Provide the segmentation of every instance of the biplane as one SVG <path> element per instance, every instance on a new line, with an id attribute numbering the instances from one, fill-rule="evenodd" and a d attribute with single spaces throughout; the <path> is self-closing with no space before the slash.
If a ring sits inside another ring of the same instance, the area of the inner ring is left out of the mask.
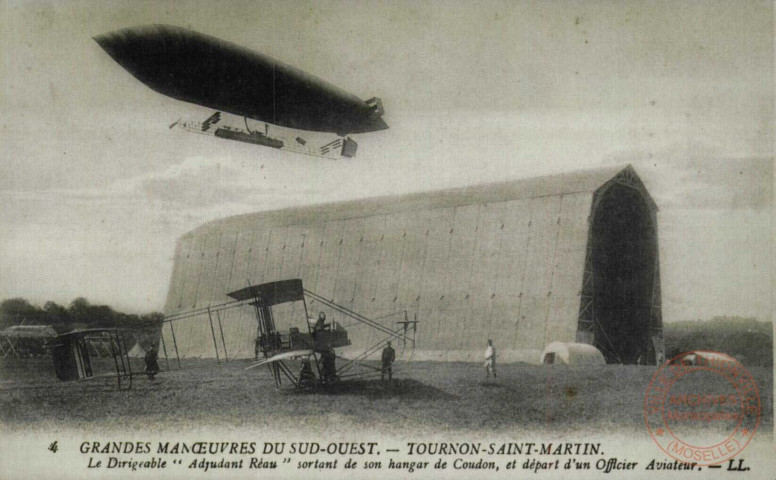
<path id="1" fill-rule="evenodd" d="M 150 25 L 126 28 L 96 36 L 94 40 L 121 66 L 145 85 L 165 96 L 217 110 L 209 118 L 201 122 L 189 121 L 172 123 L 189 131 L 263 146 L 330 158 L 338 156 L 353 157 L 358 144 L 346 135 L 383 130 L 389 128 L 382 118 L 384 112 L 381 100 L 375 97 L 365 101 L 323 80 L 268 56 L 213 37 L 175 26 L 163 25 Z M 288 129 L 335 134 L 340 137 L 316 148 L 299 135 L 292 135 L 284 141 L 276 134 L 269 136 L 268 124 Z M 244 119 L 245 127 L 218 125 L 222 111 Z M 249 128 L 248 119 L 265 123 L 264 132 Z"/>
<path id="2" fill-rule="evenodd" d="M 103 379 L 110 381 L 116 380 L 116 385 L 119 390 L 132 388 L 132 377 L 143 372 L 133 372 L 126 344 L 124 330 L 115 328 L 94 328 L 77 330 L 58 335 L 46 344 L 51 351 L 56 377 L 62 381 L 81 381 Z M 111 360 L 101 354 L 100 349 L 108 349 Z"/>
<path id="3" fill-rule="evenodd" d="M 403 320 L 395 322 L 390 326 L 364 316 L 304 288 L 301 279 L 289 279 L 245 287 L 226 294 L 234 300 L 204 309 L 210 322 L 216 354 L 219 349 L 213 318 L 217 320 L 225 355 L 226 353 L 221 317 L 222 312 L 243 307 L 250 307 L 257 322 L 255 342 L 255 362 L 245 370 L 267 366 L 276 387 L 280 388 L 284 383 L 297 388 L 308 388 L 327 385 L 347 379 L 381 374 L 381 367 L 372 365 L 366 360 L 393 340 L 399 344 L 402 352 L 414 350 L 418 319 L 409 320 L 407 312 L 403 312 Z M 335 349 L 353 346 L 346 327 L 337 321 L 327 322 L 322 312 L 317 319 L 310 315 L 308 300 L 321 305 L 337 316 L 352 320 L 353 324 L 373 330 L 379 338 L 363 349 L 353 348 L 348 357 L 341 356 Z M 199 309 L 167 317 L 166 322 L 171 323 L 203 315 Z M 289 365 L 296 360 L 301 361 L 301 369 L 297 372 Z M 172 338 L 175 342 L 174 331 L 171 326 Z M 178 347 L 175 343 L 176 356 Z"/>

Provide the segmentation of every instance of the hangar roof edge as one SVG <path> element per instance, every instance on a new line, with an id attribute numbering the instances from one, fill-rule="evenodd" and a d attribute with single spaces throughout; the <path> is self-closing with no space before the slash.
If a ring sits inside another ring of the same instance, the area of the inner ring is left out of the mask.
<path id="1" fill-rule="evenodd" d="M 246 221 L 261 219 L 275 226 L 315 223 L 393 213 L 422 209 L 440 208 L 478 203 L 491 203 L 509 200 L 584 193 L 593 194 L 612 182 L 629 183 L 644 195 L 654 211 L 658 210 L 656 205 L 630 163 L 589 169 L 499 182 L 477 184 L 469 186 L 385 196 L 381 196 L 260 211 L 217 219 L 204 224 L 184 234 L 179 241 L 212 230 L 243 230 Z"/>

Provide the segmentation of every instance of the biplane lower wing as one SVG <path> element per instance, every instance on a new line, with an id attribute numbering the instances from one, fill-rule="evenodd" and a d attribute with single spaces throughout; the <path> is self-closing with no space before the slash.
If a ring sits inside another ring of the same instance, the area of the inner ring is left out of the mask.
<path id="1" fill-rule="evenodd" d="M 260 360 L 262 361 L 257 362 L 246 368 L 246 370 L 262 366 L 270 363 L 301 357 L 309 356 L 313 354 L 313 350 L 296 350 L 275 355 L 271 357 Z"/>

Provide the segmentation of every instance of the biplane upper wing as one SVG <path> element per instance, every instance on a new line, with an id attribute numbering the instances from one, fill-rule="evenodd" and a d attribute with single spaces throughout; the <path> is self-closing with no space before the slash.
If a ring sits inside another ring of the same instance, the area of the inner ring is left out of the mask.
<path id="1" fill-rule="evenodd" d="M 279 361 L 312 355 L 315 352 L 312 350 L 296 350 L 294 351 L 286 352 L 267 358 L 260 360 L 262 361 L 257 362 L 246 368 L 246 370 L 257 367 L 267 364 Z"/>
<path id="2" fill-rule="evenodd" d="M 259 299 L 264 306 L 271 306 L 284 303 L 303 300 L 304 291 L 301 279 L 291 279 L 250 286 L 233 292 L 227 293 L 228 296 L 238 301 Z"/>

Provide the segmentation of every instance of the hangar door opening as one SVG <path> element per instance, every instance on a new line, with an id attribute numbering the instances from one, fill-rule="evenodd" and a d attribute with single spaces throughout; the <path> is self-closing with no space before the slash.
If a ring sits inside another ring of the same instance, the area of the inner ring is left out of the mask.
<path id="1" fill-rule="evenodd" d="M 657 230 L 654 224 L 654 216 L 649 204 L 640 190 L 620 183 L 612 183 L 601 195 L 595 205 L 590 226 L 585 288 L 583 292 L 583 303 L 586 296 L 591 302 L 587 328 L 592 335 L 591 341 L 605 356 L 607 363 L 642 364 L 654 364 L 656 357 L 654 335 L 662 336 L 660 313 Z M 584 319 L 580 314 L 580 328 Z"/>

